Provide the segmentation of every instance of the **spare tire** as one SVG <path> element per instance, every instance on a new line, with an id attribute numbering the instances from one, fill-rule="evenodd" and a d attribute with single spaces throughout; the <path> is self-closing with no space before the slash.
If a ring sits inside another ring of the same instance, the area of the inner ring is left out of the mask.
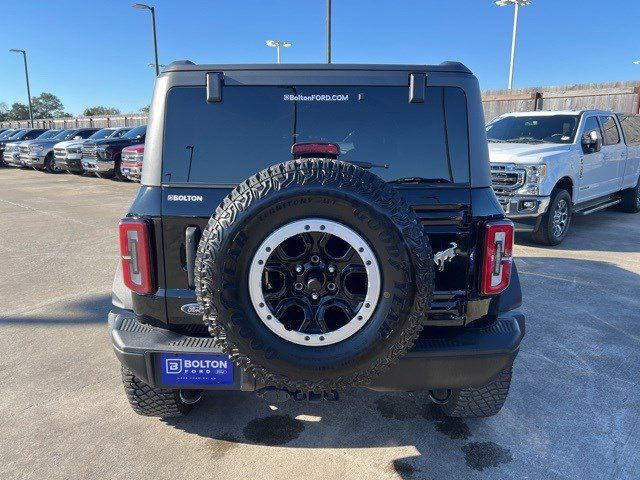
<path id="1" fill-rule="evenodd" d="M 204 319 L 215 342 L 238 365 L 254 376 L 258 385 L 282 387 L 292 391 L 323 391 L 366 384 L 400 358 L 412 344 L 423 327 L 433 290 L 433 263 L 430 246 L 417 217 L 399 192 L 379 177 L 356 165 L 332 159 L 302 159 L 274 165 L 243 182 L 226 197 L 209 221 L 200 241 L 195 264 L 196 297 L 204 309 Z"/>

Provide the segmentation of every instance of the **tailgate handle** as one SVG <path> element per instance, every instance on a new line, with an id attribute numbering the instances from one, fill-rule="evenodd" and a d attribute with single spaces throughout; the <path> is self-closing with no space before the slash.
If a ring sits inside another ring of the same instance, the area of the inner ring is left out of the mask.
<path id="1" fill-rule="evenodd" d="M 185 234 L 185 243 L 186 263 L 188 279 L 188 284 L 189 288 L 194 289 L 195 287 L 195 283 L 194 279 L 195 275 L 194 271 L 195 269 L 195 260 L 198 246 L 201 234 L 199 226 L 187 227 Z"/>

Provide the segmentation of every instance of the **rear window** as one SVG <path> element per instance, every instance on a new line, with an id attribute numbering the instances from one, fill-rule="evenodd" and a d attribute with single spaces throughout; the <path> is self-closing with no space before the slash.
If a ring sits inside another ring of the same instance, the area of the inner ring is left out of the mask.
<path id="1" fill-rule="evenodd" d="M 428 87 L 425 103 L 408 103 L 408 87 L 314 87 L 224 86 L 223 102 L 207 104 L 205 89 L 201 87 L 178 87 L 168 91 L 163 150 L 163 183 L 191 183 L 235 184 L 270 165 L 291 159 L 291 148 L 294 143 L 311 142 L 331 142 L 340 145 L 342 160 L 390 165 L 388 169 L 374 168 L 373 172 L 388 180 L 409 177 L 441 178 L 458 183 L 467 183 L 469 179 L 468 143 L 466 99 L 463 90 L 456 88 Z"/>
<path id="2" fill-rule="evenodd" d="M 618 130 L 615 120 L 612 116 L 601 116 L 600 119 L 602 126 L 604 137 L 604 145 L 611 145 L 618 144 L 620 141 Z"/>
<path id="3" fill-rule="evenodd" d="M 621 116 L 619 118 L 627 144 L 640 144 L 640 116 Z"/>

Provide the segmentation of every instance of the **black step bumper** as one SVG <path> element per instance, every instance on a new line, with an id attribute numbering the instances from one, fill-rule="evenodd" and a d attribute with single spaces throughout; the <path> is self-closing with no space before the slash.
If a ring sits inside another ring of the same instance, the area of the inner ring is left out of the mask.
<path id="1" fill-rule="evenodd" d="M 479 387 L 489 382 L 501 371 L 513 362 L 518 352 L 519 346 L 525 332 L 525 319 L 521 311 L 515 310 L 502 314 L 493 325 L 481 328 L 461 328 L 449 333 L 421 337 L 400 361 L 384 374 L 377 378 L 368 388 L 381 391 L 408 391 L 447 388 L 453 389 Z M 221 350 L 213 345 L 213 339 L 187 336 L 139 323 L 130 312 L 123 313 L 111 312 L 108 319 L 108 326 L 115 352 L 120 362 L 144 382 L 155 387 L 162 387 L 161 375 L 157 366 L 160 353 L 195 353 L 222 354 Z M 240 368 L 234 367 L 234 384 L 223 386 L 206 386 L 205 389 L 219 389 L 252 391 L 262 387 Z"/>

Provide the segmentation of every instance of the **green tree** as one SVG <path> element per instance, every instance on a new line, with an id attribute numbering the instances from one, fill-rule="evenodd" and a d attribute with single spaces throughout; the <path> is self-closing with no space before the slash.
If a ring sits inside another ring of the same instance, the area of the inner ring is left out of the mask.
<path id="1" fill-rule="evenodd" d="M 146 114 L 148 114 L 150 110 L 150 105 L 148 105 L 141 108 L 140 107 L 140 112 Z"/>
<path id="2" fill-rule="evenodd" d="M 53 118 L 62 116 L 64 113 L 64 107 L 59 98 L 55 95 L 47 92 L 43 92 L 38 96 L 32 98 L 32 106 L 34 118 Z"/>
<path id="3" fill-rule="evenodd" d="M 27 105 L 18 102 L 14 102 L 6 114 L 8 120 L 29 120 L 29 110 Z"/>
<path id="4" fill-rule="evenodd" d="M 0 121 L 4 121 L 7 120 L 7 113 L 9 109 L 8 108 L 7 104 L 4 102 L 0 102 Z"/>
<path id="5" fill-rule="evenodd" d="M 97 106 L 93 107 L 89 107 L 84 110 L 83 115 L 86 116 L 113 115 L 116 115 L 120 113 L 119 109 L 112 107 Z"/>

